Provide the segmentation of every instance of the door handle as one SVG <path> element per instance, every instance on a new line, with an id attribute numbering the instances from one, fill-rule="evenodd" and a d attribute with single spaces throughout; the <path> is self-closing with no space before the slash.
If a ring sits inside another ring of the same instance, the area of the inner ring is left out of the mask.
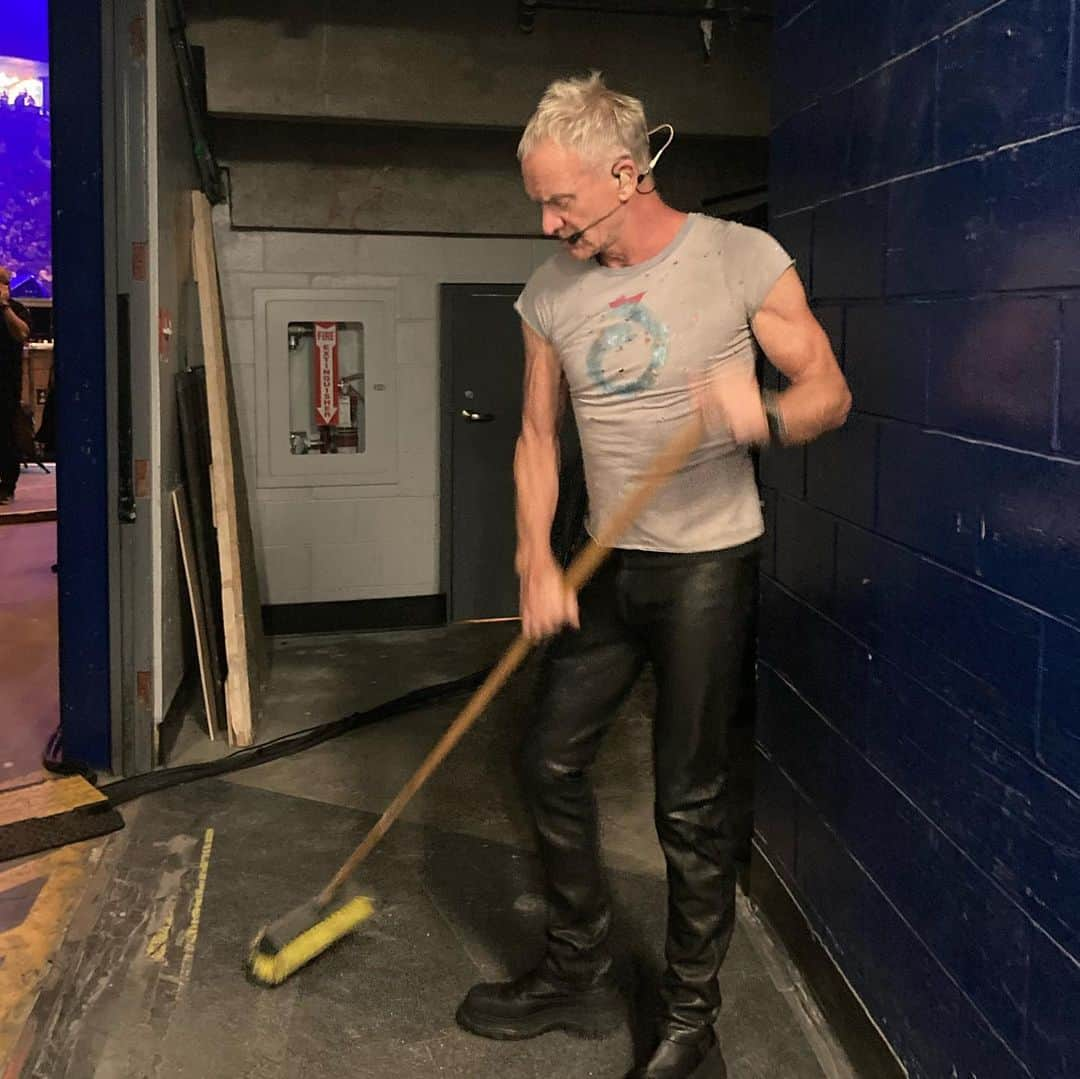
<path id="1" fill-rule="evenodd" d="M 472 423 L 486 423 L 491 422 L 497 417 L 492 413 L 483 413 L 462 409 L 461 414 L 466 421 Z"/>

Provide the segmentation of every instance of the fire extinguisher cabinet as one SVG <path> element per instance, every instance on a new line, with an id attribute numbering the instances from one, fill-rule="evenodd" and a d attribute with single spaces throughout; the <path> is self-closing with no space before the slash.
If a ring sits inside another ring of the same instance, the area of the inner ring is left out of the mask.
<path id="1" fill-rule="evenodd" d="M 256 363 L 257 487 L 383 484 L 396 482 L 397 458 L 395 355 L 396 289 L 389 287 L 358 290 L 258 290 L 254 293 Z"/>

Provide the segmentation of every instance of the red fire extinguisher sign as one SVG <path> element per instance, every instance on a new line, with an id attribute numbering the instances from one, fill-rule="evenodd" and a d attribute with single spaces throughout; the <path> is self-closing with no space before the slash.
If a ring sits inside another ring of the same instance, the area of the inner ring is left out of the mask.
<path id="1" fill-rule="evenodd" d="M 339 376 L 338 363 L 338 331 L 336 322 L 316 322 L 314 326 L 315 332 L 314 371 L 314 407 L 316 423 L 320 426 L 331 426 L 337 424 L 338 412 L 337 385 Z"/>

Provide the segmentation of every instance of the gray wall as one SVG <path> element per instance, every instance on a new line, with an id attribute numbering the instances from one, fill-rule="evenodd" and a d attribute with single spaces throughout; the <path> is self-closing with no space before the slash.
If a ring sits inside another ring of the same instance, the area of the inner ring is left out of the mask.
<path id="1" fill-rule="evenodd" d="M 516 155 L 517 133 L 332 124 L 260 123 L 236 121 L 219 126 L 215 146 L 230 171 L 233 226 L 240 228 L 416 232 L 453 235 L 532 236 L 540 233 L 539 213 L 523 191 Z M 665 199 L 681 209 L 700 210 L 704 199 L 763 183 L 767 166 L 766 139 L 676 139 L 657 169 Z"/>
<path id="2" fill-rule="evenodd" d="M 666 196 L 681 209 L 700 209 L 704 199 L 764 183 L 766 171 L 768 27 L 756 22 L 716 23 L 711 61 L 706 64 L 699 25 L 694 18 L 592 15 L 543 11 L 529 36 L 517 30 L 513 0 L 452 4 L 423 0 L 402 5 L 328 0 L 315 4 L 198 1 L 191 6 L 189 37 L 206 48 L 207 90 L 217 152 L 230 169 L 232 224 L 243 228 L 371 231 L 526 237 L 539 233 L 538 216 L 522 192 L 515 152 L 518 136 L 545 86 L 554 78 L 598 67 L 611 85 L 643 97 L 652 123 L 671 122 L 679 133 L 659 172 Z"/>
<path id="3" fill-rule="evenodd" d="M 553 251 L 549 242 L 536 240 L 299 233 L 231 229 L 225 206 L 215 209 L 215 229 L 222 277 L 224 308 L 255 539 L 262 603 L 272 605 L 429 595 L 438 591 L 440 372 L 438 310 L 440 282 L 522 282 Z M 396 478 L 391 482 L 361 482 L 343 487 L 298 477 L 293 487 L 268 486 L 259 471 L 256 448 L 261 396 L 267 394 L 266 358 L 256 355 L 256 289 L 351 289 L 373 287 L 394 290 L 397 319 L 394 328 L 394 379 L 396 383 Z"/>
<path id="4" fill-rule="evenodd" d="M 706 65 L 696 19 L 542 12 L 531 35 L 517 31 L 514 0 L 472 0 L 468 3 L 421 0 L 395 4 L 365 0 L 327 0 L 309 5 L 277 0 L 191 0 L 191 40 L 207 46 L 209 107 L 214 114 L 248 117 L 328 118 L 407 124 L 510 127 L 522 126 L 547 82 L 558 75 L 593 68 L 603 69 L 610 83 L 648 100 L 651 115 L 690 134 L 762 136 L 768 135 L 768 28 L 759 23 L 715 24 L 712 61 Z"/>

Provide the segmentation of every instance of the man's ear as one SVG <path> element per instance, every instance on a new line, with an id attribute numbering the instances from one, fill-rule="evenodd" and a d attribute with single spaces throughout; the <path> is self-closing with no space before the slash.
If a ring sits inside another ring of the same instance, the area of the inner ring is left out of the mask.
<path id="1" fill-rule="evenodd" d="M 618 181 L 619 189 L 619 197 L 625 201 L 635 189 L 638 178 L 637 167 L 630 157 L 626 156 L 615 163 L 612 167 L 612 175 Z"/>

